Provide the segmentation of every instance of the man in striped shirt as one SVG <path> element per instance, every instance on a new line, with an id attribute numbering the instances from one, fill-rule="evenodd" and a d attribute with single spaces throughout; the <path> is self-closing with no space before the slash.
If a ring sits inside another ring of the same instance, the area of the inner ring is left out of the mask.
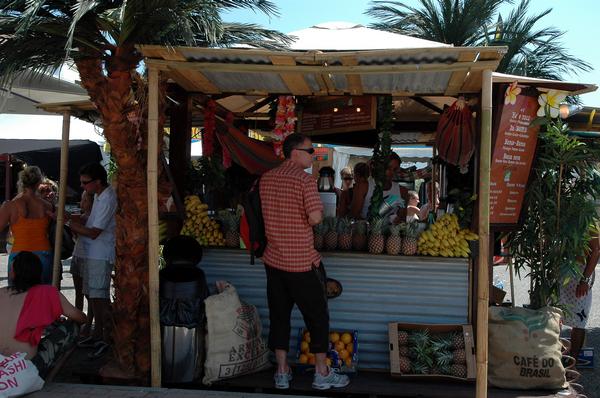
<path id="1" fill-rule="evenodd" d="M 263 175 L 259 186 L 267 243 L 263 258 L 267 277 L 267 294 L 270 316 L 269 348 L 275 352 L 278 367 L 274 377 L 276 388 L 287 389 L 292 378 L 292 373 L 287 361 L 287 354 L 289 350 L 290 322 L 292 307 L 296 304 L 303 316 L 307 328 L 311 336 L 310 349 L 315 355 L 315 374 L 312 386 L 316 389 L 328 389 L 332 387 L 344 387 L 350 383 L 348 377 L 337 373 L 326 365 L 326 355 L 329 339 L 329 317 L 325 284 L 326 278 L 320 255 L 314 248 L 312 226 L 321 223 L 323 216 L 323 207 L 317 189 L 316 181 L 303 170 L 311 167 L 314 150 L 310 138 L 300 134 L 292 134 L 286 138 L 283 147 L 285 161 L 279 166 Z"/>

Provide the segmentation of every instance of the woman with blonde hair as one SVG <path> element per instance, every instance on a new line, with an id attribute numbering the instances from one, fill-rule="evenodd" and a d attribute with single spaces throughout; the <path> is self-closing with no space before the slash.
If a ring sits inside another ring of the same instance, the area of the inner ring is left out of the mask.
<path id="1" fill-rule="evenodd" d="M 8 284 L 12 286 L 11 265 L 15 256 L 22 251 L 33 252 L 40 260 L 42 264 L 42 284 L 48 284 L 52 283 L 52 253 L 48 233 L 50 219 L 49 214 L 52 210 L 52 205 L 40 197 L 37 192 L 40 184 L 44 178 L 40 169 L 36 166 L 26 166 L 19 174 L 18 185 L 22 191 L 12 200 L 4 203 L 0 209 L 0 231 L 9 226 L 14 240 L 8 263 Z"/>

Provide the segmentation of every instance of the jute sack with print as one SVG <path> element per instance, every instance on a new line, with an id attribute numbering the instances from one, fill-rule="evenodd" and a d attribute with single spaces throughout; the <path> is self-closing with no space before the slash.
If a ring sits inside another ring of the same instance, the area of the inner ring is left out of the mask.
<path id="1" fill-rule="evenodd" d="M 495 307 L 489 307 L 489 353 L 488 380 L 491 385 L 502 388 L 525 389 L 558 389 L 567 387 L 564 367 L 561 362 L 561 344 L 559 339 L 561 311 L 557 308 L 547 307 L 537 310 L 521 308 Z"/>
<path id="2" fill-rule="evenodd" d="M 205 308 L 207 319 L 206 345 L 207 349 L 204 371 L 203 383 L 209 385 L 213 382 L 219 380 L 259 371 L 270 366 L 268 359 L 269 351 L 261 336 L 262 328 L 258 312 L 254 306 L 241 302 L 235 288 L 230 284 L 222 282 L 216 282 L 220 293 L 209 297 L 205 301 Z"/>

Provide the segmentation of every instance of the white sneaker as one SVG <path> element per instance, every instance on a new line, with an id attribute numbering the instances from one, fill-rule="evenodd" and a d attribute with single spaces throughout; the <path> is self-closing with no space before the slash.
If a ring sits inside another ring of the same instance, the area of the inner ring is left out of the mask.
<path id="1" fill-rule="evenodd" d="M 291 368 L 290 368 L 287 373 L 275 373 L 274 378 L 275 384 L 275 388 L 278 389 L 289 389 L 289 383 L 292 379 L 292 372 Z"/>
<path id="2" fill-rule="evenodd" d="M 325 390 L 329 389 L 333 387 L 338 388 L 346 387 L 350 382 L 348 376 L 337 373 L 337 369 L 332 369 L 328 367 L 329 372 L 327 376 L 323 376 L 317 372 L 315 374 L 312 385 L 312 388 L 320 390 Z"/>

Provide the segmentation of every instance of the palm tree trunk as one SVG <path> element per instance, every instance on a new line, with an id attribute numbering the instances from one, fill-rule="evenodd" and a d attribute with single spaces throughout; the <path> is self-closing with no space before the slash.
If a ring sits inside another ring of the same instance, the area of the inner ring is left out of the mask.
<path id="1" fill-rule="evenodd" d="M 145 378 L 149 375 L 150 363 L 149 349 L 150 341 L 148 286 L 148 270 L 147 199 L 146 172 L 147 154 L 146 149 L 147 127 L 143 121 L 138 125 L 129 121 L 126 114 L 132 103 L 132 78 L 137 62 L 121 68 L 126 70 L 109 71 L 108 77 L 103 75 L 100 62 L 96 59 L 77 60 L 77 64 L 82 83 L 97 106 L 102 118 L 105 136 L 111 147 L 111 153 L 117 164 L 117 184 L 118 210 L 116 214 L 116 257 L 114 286 L 115 290 L 113 309 L 114 327 L 113 331 L 114 353 L 120 369 L 127 373 Z M 163 178 L 159 178 L 159 195 L 163 196 L 171 191 Z M 159 131 L 164 123 L 164 112 L 160 112 Z M 140 118 L 146 121 L 147 109 L 142 109 Z M 164 109 L 164 100 L 160 107 Z"/>

